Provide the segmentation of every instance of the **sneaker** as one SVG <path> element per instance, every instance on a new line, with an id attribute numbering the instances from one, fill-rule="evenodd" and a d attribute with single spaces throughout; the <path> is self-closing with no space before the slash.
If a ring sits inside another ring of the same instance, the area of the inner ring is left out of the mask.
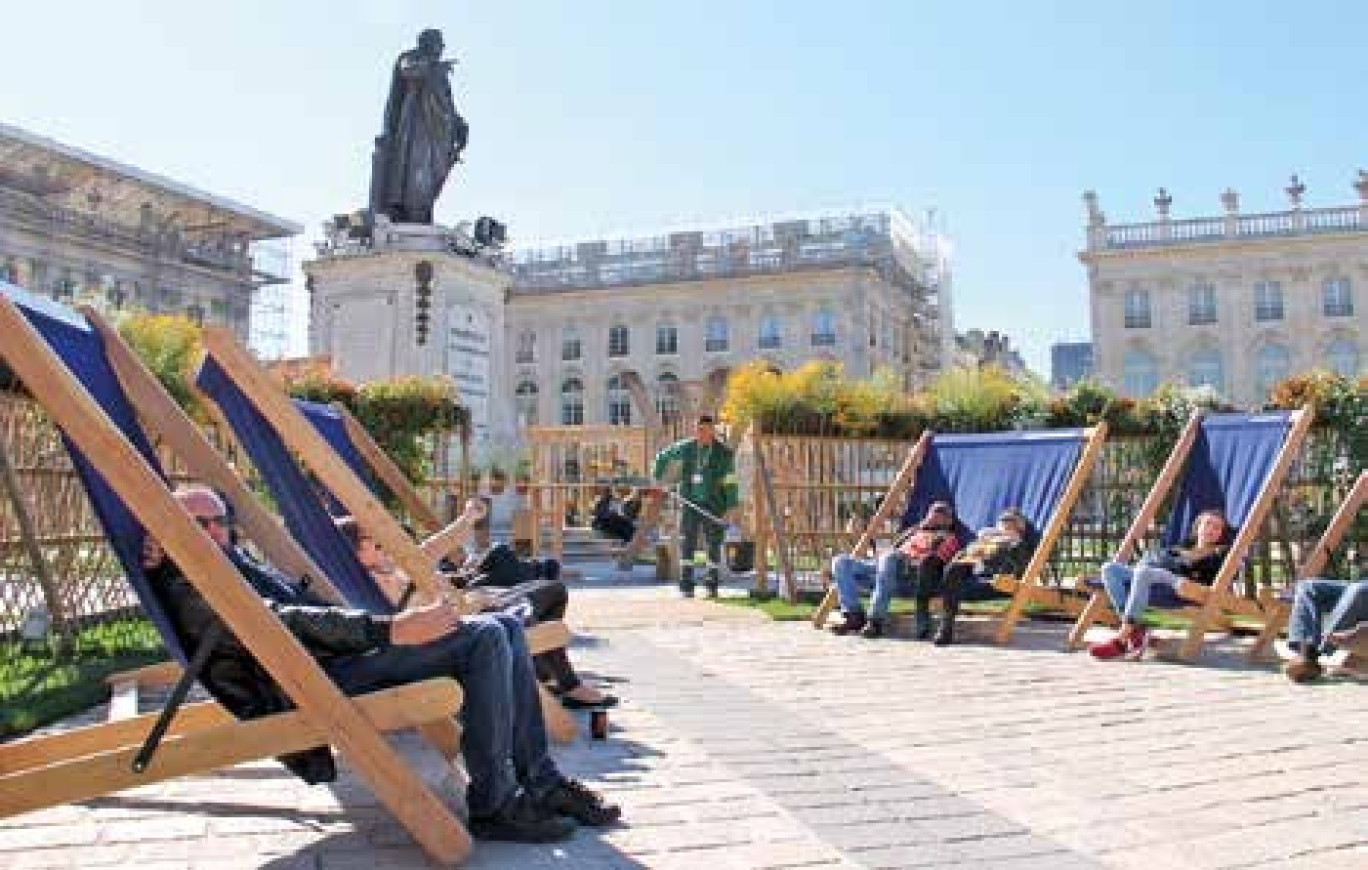
<path id="1" fill-rule="evenodd" d="M 693 585 L 684 586 L 686 585 L 679 585 L 679 591 L 682 598 L 690 599 L 695 597 L 695 590 Z"/>
<path id="2" fill-rule="evenodd" d="M 1152 633 L 1149 629 L 1138 626 L 1126 645 L 1125 658 L 1130 661 L 1141 661 L 1145 654 L 1150 648 L 1152 640 Z"/>
<path id="3" fill-rule="evenodd" d="M 1303 684 L 1312 682 L 1320 677 L 1324 670 L 1317 659 L 1299 655 L 1285 663 L 1282 670 L 1284 675 L 1294 683 Z"/>
<path id="4" fill-rule="evenodd" d="M 540 798 L 539 805 L 547 811 L 569 817 L 586 826 L 603 827 L 616 823 L 621 817 L 621 810 L 619 806 L 607 803 L 600 794 L 591 790 L 578 781 L 563 777 L 554 787 Z"/>
<path id="5" fill-rule="evenodd" d="M 860 632 L 861 636 L 866 639 L 875 639 L 880 638 L 884 635 L 885 621 L 879 618 L 868 619 L 867 623 Z"/>
<path id="6" fill-rule="evenodd" d="M 1128 648 L 1126 643 L 1119 635 L 1107 641 L 1090 644 L 1088 648 L 1089 653 L 1093 658 L 1101 660 L 1109 660 L 1118 658 L 1124 655 Z"/>
<path id="7" fill-rule="evenodd" d="M 576 826 L 574 822 L 557 814 L 533 799 L 526 792 L 521 792 L 504 804 L 497 813 L 486 816 L 473 816 L 470 820 L 469 831 L 476 839 L 528 843 L 544 843 L 564 840 L 573 835 Z"/>
<path id="8" fill-rule="evenodd" d="M 842 636 L 858 632 L 865 627 L 866 621 L 865 613 L 858 611 L 847 612 L 842 614 L 843 619 L 842 623 L 830 627 L 830 631 L 835 635 Z"/>

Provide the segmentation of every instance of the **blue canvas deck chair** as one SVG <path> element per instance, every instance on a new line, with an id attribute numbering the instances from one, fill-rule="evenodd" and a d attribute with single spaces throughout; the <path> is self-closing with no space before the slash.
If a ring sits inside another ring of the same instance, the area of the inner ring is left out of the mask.
<path id="1" fill-rule="evenodd" d="M 454 679 L 430 680 L 352 698 L 343 694 L 170 493 L 140 420 L 185 462 L 190 472 L 221 491 L 238 506 L 240 522 L 268 557 L 288 571 L 315 579 L 315 590 L 340 596 L 345 593 L 284 533 L 116 333 L 88 311 L 86 317 L 6 284 L 0 284 L 0 357 L 60 429 L 97 514 L 131 584 L 169 649 L 193 676 L 204 663 L 204 650 L 184 650 L 141 567 L 140 554 L 145 535 L 153 534 L 199 592 L 294 706 L 294 710 L 239 722 L 213 702 L 179 706 L 189 682 L 178 686 L 163 716 L 139 716 L 0 745 L 0 817 L 91 798 L 130 788 L 270 757 L 334 746 L 435 862 L 456 864 L 468 854 L 472 844 L 462 824 L 386 740 L 382 732 L 416 727 L 447 754 L 457 751 L 459 733 L 453 717 L 463 696 Z"/>
<path id="2" fill-rule="evenodd" d="M 1318 576 L 1324 571 L 1331 555 L 1339 546 L 1356 521 L 1359 512 L 1368 500 L 1368 470 L 1360 473 L 1354 485 L 1338 508 L 1314 546 L 1304 557 L 1296 572 L 1295 581 Z M 1251 653 L 1251 657 L 1256 657 L 1269 650 L 1279 634 L 1287 625 L 1295 592 L 1295 582 L 1276 597 L 1276 609 L 1272 609 Z"/>
<path id="3" fill-rule="evenodd" d="M 428 599 L 449 598 L 460 604 L 462 596 L 438 577 L 436 564 L 470 529 L 461 519 L 440 529 L 421 542 L 415 542 L 382 503 L 355 466 L 356 451 L 338 451 L 226 329 L 208 327 L 203 334 L 205 353 L 195 377 L 195 385 L 224 423 L 234 432 L 274 496 L 287 525 L 315 560 L 331 570 L 365 574 L 348 542 L 333 524 L 333 516 L 302 469 L 301 464 L 314 474 L 328 500 L 334 501 L 373 537 Z M 577 720 L 546 689 L 541 690 L 541 706 L 549 736 L 563 744 L 575 739 Z M 544 622 L 527 629 L 528 646 L 534 653 L 567 646 L 571 634 L 563 622 Z M 372 584 L 365 598 L 348 599 L 352 605 L 385 613 L 393 607 Z"/>
<path id="4" fill-rule="evenodd" d="M 1278 617 L 1279 605 L 1269 597 L 1250 599 L 1237 593 L 1234 585 L 1250 546 L 1255 540 L 1314 418 L 1310 409 L 1254 414 L 1195 414 L 1186 425 L 1165 464 L 1117 550 L 1115 561 L 1130 562 L 1167 497 L 1173 492 L 1172 505 L 1158 542 L 1161 549 L 1177 545 L 1189 534 L 1195 518 L 1206 509 L 1222 510 L 1235 535 L 1220 571 L 1210 587 L 1186 581 L 1175 589 L 1158 584 L 1152 587 L 1150 606 L 1187 609 L 1192 615 L 1191 629 L 1178 650 L 1179 659 L 1192 660 L 1200 654 L 1207 631 L 1220 627 L 1232 614 L 1265 622 Z M 1089 628 L 1109 611 L 1110 603 L 1097 578 L 1087 578 L 1085 582 L 1094 592 L 1068 637 L 1069 649 L 1079 649 Z"/>
<path id="5" fill-rule="evenodd" d="M 930 503 L 943 500 L 952 503 L 961 524 L 960 537 L 972 536 L 978 529 L 994 525 L 1000 513 L 1009 506 L 1019 508 L 1038 537 L 1033 557 L 1020 577 L 996 577 L 993 584 L 1012 599 L 995 635 L 999 644 L 1008 641 L 1027 604 L 1034 602 L 1068 606 L 1068 599 L 1043 583 L 1043 572 L 1092 471 L 1106 437 L 1106 424 L 1086 429 L 955 435 L 922 434 L 852 552 L 866 553 L 873 534 L 905 503 L 901 524 L 903 529 L 920 520 Z M 814 617 L 814 625 L 822 628 L 837 599 L 834 587 L 829 589 Z"/>

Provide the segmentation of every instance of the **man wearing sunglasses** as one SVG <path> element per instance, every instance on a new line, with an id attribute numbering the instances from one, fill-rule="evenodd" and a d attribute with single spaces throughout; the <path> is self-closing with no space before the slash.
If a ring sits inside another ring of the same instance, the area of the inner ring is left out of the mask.
<path id="1" fill-rule="evenodd" d="M 463 754 L 470 779 L 467 795 L 471 832 L 478 838 L 541 843 L 571 836 L 576 822 L 593 826 L 611 825 L 620 818 L 620 810 L 578 782 L 562 775 L 550 757 L 533 669 L 521 623 L 514 617 L 492 614 L 463 618 L 449 603 L 441 602 L 384 616 L 333 604 L 309 593 L 271 565 L 257 561 L 231 542 L 229 517 L 219 496 L 205 486 L 184 486 L 173 493 L 181 505 L 220 547 L 272 610 L 346 693 L 360 694 L 438 676 L 455 677 L 467 696 L 462 710 Z M 193 647 L 219 619 L 153 539 L 146 539 L 142 564 L 183 640 Z M 236 638 L 227 632 L 217 645 L 206 674 L 212 682 L 216 660 L 254 677 L 261 692 L 278 691 Z"/>

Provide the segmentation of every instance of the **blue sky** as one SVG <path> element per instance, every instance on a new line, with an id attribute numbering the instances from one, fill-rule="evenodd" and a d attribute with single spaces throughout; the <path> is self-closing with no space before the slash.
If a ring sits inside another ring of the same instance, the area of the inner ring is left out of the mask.
<path id="1" fill-rule="evenodd" d="M 691 2 L 345 2 L 341 0 L 80 3 L 49 0 L 5 10 L 0 68 L 0 119 L 301 221 L 311 239 L 326 216 L 364 205 L 371 142 L 378 129 L 390 64 L 424 26 L 440 27 L 457 58 L 455 95 L 473 130 L 465 163 L 438 205 L 444 223 L 488 213 L 504 218 L 517 242 L 654 229 L 675 224 L 875 202 L 897 204 L 914 216 L 934 207 L 956 247 L 956 327 L 1004 328 L 1043 374 L 1051 342 L 1088 333 L 1086 278 L 1075 256 L 1083 242 L 1082 190 L 1094 188 L 1113 222 L 1150 219 L 1155 188 L 1170 189 L 1175 216 L 1219 213 L 1219 192 L 1236 187 L 1247 211 L 1282 209 L 1288 174 L 1302 175 L 1309 205 L 1349 204 L 1355 170 L 1368 167 L 1368 124 L 1360 95 L 1368 74 L 1368 4 L 1341 2 L 1098 3 L 1093 2 Z"/>

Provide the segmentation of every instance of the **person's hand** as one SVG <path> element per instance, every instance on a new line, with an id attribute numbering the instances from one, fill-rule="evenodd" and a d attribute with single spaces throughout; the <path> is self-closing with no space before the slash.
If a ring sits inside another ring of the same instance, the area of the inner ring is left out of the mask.
<path id="1" fill-rule="evenodd" d="M 157 568 L 164 561 L 166 554 L 158 541 L 149 535 L 144 538 L 141 557 L 141 565 L 146 570 Z"/>
<path id="2" fill-rule="evenodd" d="M 450 603 L 443 601 L 422 607 L 408 609 L 394 616 L 391 625 L 391 643 L 395 645 L 414 646 L 425 644 L 446 637 L 459 627 L 459 613 Z"/>

